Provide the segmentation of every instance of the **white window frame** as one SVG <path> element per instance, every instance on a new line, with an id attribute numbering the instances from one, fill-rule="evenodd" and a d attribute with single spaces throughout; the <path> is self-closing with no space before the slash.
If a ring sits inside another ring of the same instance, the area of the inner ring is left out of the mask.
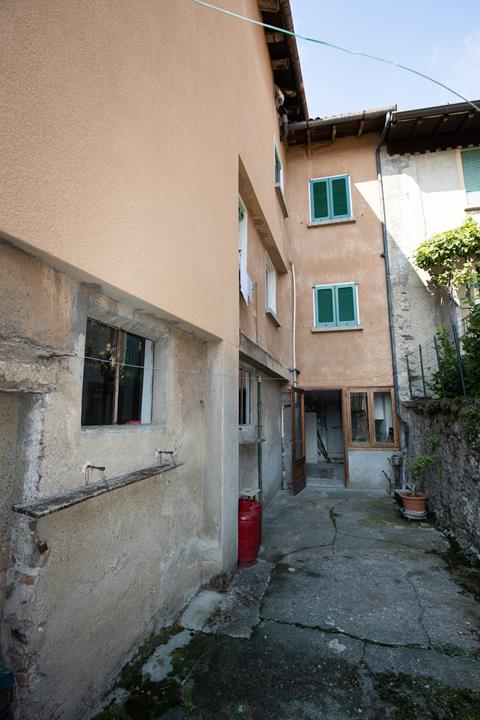
<path id="1" fill-rule="evenodd" d="M 313 318 L 314 322 L 313 329 L 316 330 L 331 329 L 331 330 L 361 327 L 360 310 L 358 292 L 358 282 L 350 281 L 340 283 L 318 284 L 313 286 L 312 298 L 313 304 Z M 355 321 L 338 321 L 338 297 L 337 290 L 344 287 L 354 287 L 355 313 Z M 317 289 L 333 289 L 333 298 L 334 320 L 330 323 L 319 323 L 317 315 Z"/>
<path id="2" fill-rule="evenodd" d="M 276 188 L 279 188 L 283 196 L 284 190 L 284 170 L 282 161 L 279 149 L 277 143 L 276 138 L 274 138 L 274 183 Z M 279 181 L 277 181 L 277 163 L 279 167 Z"/>
<path id="3" fill-rule="evenodd" d="M 277 279 L 277 273 L 272 261 L 267 252 L 265 252 L 265 307 L 266 311 L 276 315 L 277 311 L 277 293 L 276 289 Z"/>
<path id="4" fill-rule="evenodd" d="M 241 209 L 243 213 L 243 218 L 238 220 L 238 238 L 239 264 L 240 268 L 247 272 L 248 242 L 248 212 L 245 204 L 240 195 L 238 197 L 238 202 L 239 210 Z"/>

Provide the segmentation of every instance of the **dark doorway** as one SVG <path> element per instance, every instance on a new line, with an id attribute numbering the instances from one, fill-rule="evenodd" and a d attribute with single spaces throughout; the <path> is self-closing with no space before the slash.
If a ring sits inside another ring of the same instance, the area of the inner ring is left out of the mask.
<path id="1" fill-rule="evenodd" d="M 344 437 L 342 409 L 341 390 L 316 390 L 305 392 L 305 437 L 307 472 L 307 484 L 331 487 L 345 487 Z"/>

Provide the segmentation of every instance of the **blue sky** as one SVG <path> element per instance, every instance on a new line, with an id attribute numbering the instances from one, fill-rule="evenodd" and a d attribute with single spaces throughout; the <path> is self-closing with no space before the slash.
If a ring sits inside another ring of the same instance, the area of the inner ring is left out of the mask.
<path id="1" fill-rule="evenodd" d="M 360 50 L 408 65 L 450 86 L 470 99 L 480 99 L 480 0 L 403 0 L 394 4 L 378 0 L 291 0 L 294 22 L 296 31 L 356 50 Z M 440 87 L 396 68 L 298 40 L 298 45 L 310 116 L 329 115 L 397 104 L 400 110 L 462 101 Z"/>

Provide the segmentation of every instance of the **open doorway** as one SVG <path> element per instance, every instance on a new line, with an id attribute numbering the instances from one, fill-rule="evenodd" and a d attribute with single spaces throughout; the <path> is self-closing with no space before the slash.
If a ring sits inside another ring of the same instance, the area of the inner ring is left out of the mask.
<path id="1" fill-rule="evenodd" d="M 316 390 L 314 391 L 305 391 L 305 434 L 307 473 L 307 484 L 329 487 L 345 487 L 344 439 L 341 390 Z"/>

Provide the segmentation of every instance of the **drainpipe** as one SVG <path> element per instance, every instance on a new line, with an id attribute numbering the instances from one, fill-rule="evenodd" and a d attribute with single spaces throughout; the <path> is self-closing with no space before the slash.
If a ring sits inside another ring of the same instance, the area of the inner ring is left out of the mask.
<path id="1" fill-rule="evenodd" d="M 286 472 L 286 457 L 285 434 L 284 410 L 291 407 L 291 403 L 283 403 L 281 410 L 281 445 L 282 467 L 282 490 L 287 489 Z"/>
<path id="2" fill-rule="evenodd" d="M 393 294 L 391 278 L 390 260 L 384 186 L 380 151 L 389 129 L 391 122 L 391 114 L 389 111 L 386 116 L 384 127 L 377 145 L 375 154 L 377 174 L 379 184 L 381 205 L 381 221 L 383 241 L 383 253 L 385 264 L 385 270 L 387 293 L 387 301 L 389 324 L 389 328 L 392 362 L 392 369 L 394 384 L 395 403 L 397 415 L 401 423 L 405 440 L 405 446 L 408 456 L 409 436 L 409 429 L 407 423 L 402 417 L 400 407 L 397 354 L 396 353 L 396 343 L 393 310 Z"/>
<path id="3" fill-rule="evenodd" d="M 263 414 L 262 391 L 262 381 L 261 376 L 258 376 L 257 383 L 257 408 L 258 438 L 257 442 L 258 464 L 258 486 L 260 497 L 262 499 L 263 479 L 263 444 L 264 440 L 263 435 Z"/>
<path id="4" fill-rule="evenodd" d="M 297 381 L 296 351 L 296 283 L 295 268 L 294 264 L 290 262 L 292 275 L 292 367 L 293 379 L 292 383 L 295 388 Z"/>

